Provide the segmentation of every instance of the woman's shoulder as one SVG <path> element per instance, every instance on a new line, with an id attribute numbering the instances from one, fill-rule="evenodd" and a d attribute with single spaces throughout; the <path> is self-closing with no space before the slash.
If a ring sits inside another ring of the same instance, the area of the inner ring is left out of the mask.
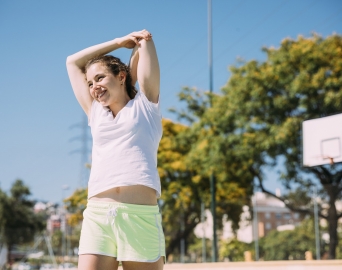
<path id="1" fill-rule="evenodd" d="M 88 125 L 91 126 L 91 125 L 95 119 L 98 114 L 99 114 L 101 109 L 105 109 L 105 107 L 104 107 L 98 102 L 94 99 L 93 99 L 90 110 L 88 117 Z"/>
<path id="2" fill-rule="evenodd" d="M 142 106 L 147 110 L 156 114 L 160 115 L 160 102 L 158 97 L 158 103 L 155 103 L 151 101 L 148 99 L 143 91 L 139 90 L 135 98 L 141 105 Z"/>

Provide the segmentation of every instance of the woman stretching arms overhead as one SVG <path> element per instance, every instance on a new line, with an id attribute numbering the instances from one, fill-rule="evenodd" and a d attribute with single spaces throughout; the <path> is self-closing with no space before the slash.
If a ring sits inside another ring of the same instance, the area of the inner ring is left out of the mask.
<path id="1" fill-rule="evenodd" d="M 88 117 L 93 139 L 92 158 L 92 167 L 88 187 L 88 202 L 84 214 L 80 241 L 78 270 L 108 270 L 117 269 L 120 260 L 124 270 L 139 269 L 159 270 L 163 268 L 165 256 L 165 242 L 157 200 L 161 192 L 160 180 L 157 170 L 157 150 L 162 135 L 161 116 L 159 105 L 159 96 L 160 74 L 157 56 L 151 34 L 146 29 L 87 48 L 68 57 L 66 65 L 73 90 L 78 101 Z M 125 65 L 117 58 L 107 54 L 119 48 L 133 49 L 129 65 Z M 137 80 L 139 85 L 139 91 L 134 87 Z"/>

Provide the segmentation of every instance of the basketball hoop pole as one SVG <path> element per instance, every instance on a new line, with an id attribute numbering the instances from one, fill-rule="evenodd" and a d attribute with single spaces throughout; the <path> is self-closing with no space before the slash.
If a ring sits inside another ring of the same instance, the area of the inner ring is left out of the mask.
<path id="1" fill-rule="evenodd" d="M 316 260 L 320 260 L 320 244 L 319 227 L 318 209 L 317 204 L 317 189 L 315 186 L 314 193 L 314 217 L 315 229 L 315 233 L 316 251 Z"/>

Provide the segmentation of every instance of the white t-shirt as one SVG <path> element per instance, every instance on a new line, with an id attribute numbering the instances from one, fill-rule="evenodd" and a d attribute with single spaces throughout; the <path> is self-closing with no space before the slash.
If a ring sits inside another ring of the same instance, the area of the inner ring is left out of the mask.
<path id="1" fill-rule="evenodd" d="M 135 185 L 143 185 L 155 189 L 157 193 L 157 197 L 160 197 L 161 191 L 160 180 L 157 169 L 157 153 L 159 144 L 162 134 L 161 114 L 159 109 L 159 105 L 149 101 L 143 92 L 138 91 L 134 99 L 130 100 L 125 107 L 121 109 L 115 118 L 110 110 L 94 100 L 92 104 L 89 122 L 93 139 L 92 158 L 92 165 L 88 187 L 88 198 L 107 190 L 115 187 Z"/>

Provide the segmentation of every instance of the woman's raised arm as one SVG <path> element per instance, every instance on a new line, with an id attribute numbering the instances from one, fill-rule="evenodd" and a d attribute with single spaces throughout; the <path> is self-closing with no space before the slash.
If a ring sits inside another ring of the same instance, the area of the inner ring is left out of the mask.
<path id="1" fill-rule="evenodd" d="M 86 80 L 84 72 L 84 68 L 87 62 L 91 59 L 97 56 L 106 54 L 121 47 L 122 40 L 119 38 L 113 40 L 87 48 L 70 56 L 67 57 L 66 65 L 70 81 L 75 95 L 79 103 L 87 115 L 89 114 L 92 102 L 92 98 L 89 92 L 89 88 Z"/>
<path id="2" fill-rule="evenodd" d="M 133 48 L 129 63 L 131 78 L 132 76 L 132 84 L 134 87 L 137 81 L 137 68 L 139 59 L 139 55 L 138 51 L 139 45 L 138 45 Z"/>
<path id="3" fill-rule="evenodd" d="M 138 50 L 137 78 L 139 85 L 140 89 L 144 92 L 147 98 L 153 103 L 157 103 L 159 99 L 160 87 L 160 75 L 159 64 L 155 47 L 153 40 L 149 39 L 150 40 L 141 40 L 139 43 L 140 45 L 137 50 Z"/>
<path id="4" fill-rule="evenodd" d="M 150 34 L 145 31 L 137 31 L 139 32 L 134 32 L 126 36 L 119 38 L 117 38 L 107 42 L 92 46 L 67 57 L 66 64 L 69 77 L 74 93 L 78 101 L 85 112 L 88 115 L 90 111 L 92 100 L 93 100 L 89 92 L 89 89 L 86 81 L 84 72 L 84 68 L 87 62 L 91 59 L 97 56 L 104 55 L 119 48 L 127 48 L 131 49 L 135 47 L 138 43 L 140 39 L 150 39 Z"/>

